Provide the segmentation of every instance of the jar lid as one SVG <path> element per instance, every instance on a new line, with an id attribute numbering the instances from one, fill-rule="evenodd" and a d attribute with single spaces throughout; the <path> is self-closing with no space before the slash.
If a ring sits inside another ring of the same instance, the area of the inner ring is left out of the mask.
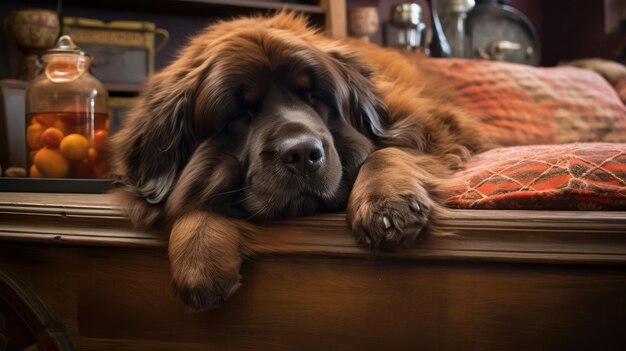
<path id="1" fill-rule="evenodd" d="M 73 54 L 90 57 L 90 55 L 81 50 L 73 41 L 69 35 L 62 35 L 58 40 L 54 47 L 44 52 L 43 55 L 54 54 L 62 54 L 60 53 L 69 54 Z"/>

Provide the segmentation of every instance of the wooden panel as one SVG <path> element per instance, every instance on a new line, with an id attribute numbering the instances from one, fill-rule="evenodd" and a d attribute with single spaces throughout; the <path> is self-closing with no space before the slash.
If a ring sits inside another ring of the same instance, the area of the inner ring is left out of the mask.
<path id="1" fill-rule="evenodd" d="M 255 258 L 245 263 L 242 272 L 244 286 L 224 305 L 208 312 L 191 312 L 171 292 L 164 238 L 157 233 L 135 232 L 108 195 L 88 195 L 0 193 L 0 265 L 0 269 L 11 271 L 32 288 L 65 328 L 79 350 L 204 350 L 208 348 L 229 349 L 353 349 L 357 350 L 402 349 L 546 350 L 551 349 L 585 350 L 601 344 L 604 349 L 624 349 L 626 342 L 620 338 L 622 326 L 626 323 L 626 212 L 498 211 L 450 211 L 441 225 L 458 235 L 443 237 L 422 236 L 416 248 L 392 253 L 375 253 L 356 246 L 346 226 L 344 214 L 330 214 L 280 221 L 260 227 L 253 243 Z M 509 262 L 534 262 L 538 264 L 513 264 Z"/>
<path id="2" fill-rule="evenodd" d="M 374 253 L 356 246 L 346 224 L 345 214 L 328 214 L 279 221 L 259 227 L 251 245 L 255 253 L 308 254 L 369 257 L 373 255 L 407 259 L 480 260 L 494 261 L 626 264 L 626 212 L 576 211 L 515 211 L 493 210 L 452 210 L 441 221 L 441 228 L 457 235 L 443 236 L 421 236 L 415 248 L 391 253 L 386 252 Z M 165 247 L 167 233 L 153 233 L 133 230 L 125 217 L 109 195 L 85 195 L 22 193 L 0 193 L 0 240 L 44 242 L 48 243 L 115 246 L 122 247 Z"/>
<path id="3" fill-rule="evenodd" d="M 85 247 L 55 247 L 27 244 L 0 246 L 0 266 L 11 271 L 32 287 L 49 308 L 64 324 L 79 350 L 153 350 L 258 349 L 291 350 L 295 349 L 390 350 L 438 349 L 507 350 L 587 350 L 602 345 L 602 349 L 624 349 L 623 328 L 626 323 L 626 272 L 623 268 L 567 266 L 410 262 L 371 257 L 349 258 L 280 256 L 262 255 L 252 262 L 247 262 L 243 270 L 243 287 L 225 304 L 216 309 L 203 312 L 190 312 L 171 294 L 166 256 L 164 250 Z"/>

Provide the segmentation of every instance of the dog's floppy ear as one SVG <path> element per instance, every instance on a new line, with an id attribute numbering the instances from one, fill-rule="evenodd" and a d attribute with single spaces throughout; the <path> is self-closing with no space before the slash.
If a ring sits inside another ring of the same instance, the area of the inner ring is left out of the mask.
<path id="1" fill-rule="evenodd" d="M 175 182 L 177 177 L 195 148 L 196 142 L 193 130 L 193 108 L 190 102 L 197 85 L 199 67 L 194 68 L 180 67 L 175 64 L 152 76 L 134 107 L 130 112 L 121 131 L 111 139 L 114 172 L 125 186 L 127 191 L 151 204 L 158 204 L 164 201 Z"/>
<path id="2" fill-rule="evenodd" d="M 387 110 L 371 79 L 372 75 L 372 70 L 353 53 L 346 50 L 333 49 L 327 52 L 334 60 L 338 67 L 344 86 L 340 86 L 340 95 L 344 95 L 339 101 L 343 113 L 348 116 L 351 124 L 363 134 L 373 139 L 377 139 L 385 135 L 387 115 Z"/>

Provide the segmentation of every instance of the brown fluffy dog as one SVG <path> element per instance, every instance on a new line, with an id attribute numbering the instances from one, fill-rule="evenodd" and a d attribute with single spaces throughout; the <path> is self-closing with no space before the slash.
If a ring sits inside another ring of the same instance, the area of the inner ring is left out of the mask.
<path id="1" fill-rule="evenodd" d="M 319 211 L 347 210 L 348 224 L 360 245 L 387 248 L 409 245 L 423 229 L 437 217 L 444 179 L 472 153 L 482 147 L 481 138 L 468 114 L 436 98 L 426 75 L 418 70 L 418 61 L 372 45 L 329 39 L 308 28 L 303 19 L 291 14 L 282 13 L 270 18 L 245 18 L 213 25 L 192 40 L 171 65 L 151 78 L 120 133 L 113 139 L 114 167 L 121 180 L 124 205 L 132 221 L 140 227 L 161 226 L 170 230 L 169 253 L 172 275 L 177 294 L 188 304 L 196 308 L 208 308 L 225 300 L 239 285 L 239 266 L 245 251 L 245 237 L 252 229 L 252 223 L 288 216 L 304 215 Z"/>

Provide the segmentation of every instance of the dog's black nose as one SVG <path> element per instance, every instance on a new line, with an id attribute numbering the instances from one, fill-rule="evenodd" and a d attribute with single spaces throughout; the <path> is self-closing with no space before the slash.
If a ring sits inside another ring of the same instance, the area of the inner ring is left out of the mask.
<path id="1" fill-rule="evenodd" d="M 325 158 L 322 142 L 318 139 L 310 137 L 300 137 L 298 138 L 291 138 L 282 142 L 278 149 L 280 159 L 291 171 L 302 174 L 315 172 L 323 165 Z"/>

